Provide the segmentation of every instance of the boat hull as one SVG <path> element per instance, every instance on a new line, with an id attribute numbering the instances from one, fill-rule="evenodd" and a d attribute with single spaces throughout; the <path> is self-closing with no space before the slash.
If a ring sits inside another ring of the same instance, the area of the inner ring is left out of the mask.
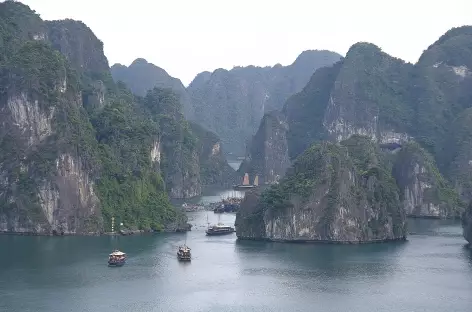
<path id="1" fill-rule="evenodd" d="M 113 267 L 119 267 L 123 266 L 126 262 L 127 261 L 108 261 L 108 266 Z"/>
<path id="2" fill-rule="evenodd" d="M 215 231 L 217 232 L 210 231 L 206 231 L 206 235 L 209 236 L 217 236 L 233 234 L 236 231 L 234 230 L 230 231 Z"/>
<path id="3" fill-rule="evenodd" d="M 179 261 L 191 261 L 191 255 L 184 255 L 177 253 L 177 257 Z"/>
<path id="4" fill-rule="evenodd" d="M 247 189 L 251 189 L 256 187 L 253 185 L 236 185 L 238 186 L 234 186 L 233 189 L 238 190 Z"/>

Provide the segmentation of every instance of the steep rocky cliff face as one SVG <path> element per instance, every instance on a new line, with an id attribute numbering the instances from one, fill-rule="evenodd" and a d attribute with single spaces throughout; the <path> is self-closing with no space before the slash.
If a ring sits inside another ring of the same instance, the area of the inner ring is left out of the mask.
<path id="1" fill-rule="evenodd" d="M 110 73 L 108 61 L 103 52 L 103 44 L 87 26 L 81 22 L 68 19 L 56 21 L 45 21 L 48 32 L 48 40 L 53 48 L 65 56 L 71 66 L 80 75 L 80 87 L 83 105 L 89 112 L 95 111 L 102 108 L 105 104 L 107 93 L 107 88 L 113 88 L 113 83 Z"/>
<path id="2" fill-rule="evenodd" d="M 238 171 L 241 177 L 247 172 L 252 180 L 258 175 L 260 184 L 268 184 L 277 183 L 290 165 L 290 160 L 288 154 L 287 141 L 286 137 L 288 128 L 287 123 L 283 115 L 274 111 L 265 115 L 257 132 L 252 141 L 249 153 Z"/>
<path id="3" fill-rule="evenodd" d="M 111 70 L 114 81 L 122 81 L 129 86 L 133 93 L 146 98 L 151 94 L 154 98 L 149 105 L 154 106 L 151 112 L 156 122 L 161 121 L 159 126 L 162 132 L 161 147 L 163 158 L 162 165 L 166 183 L 170 196 L 174 198 L 187 198 L 201 195 L 201 185 L 232 185 L 235 179 L 235 174 L 222 153 L 221 140 L 213 133 L 196 124 L 188 123 L 184 118 L 193 119 L 193 108 L 188 93 L 180 80 L 172 77 L 164 70 L 142 59 L 137 59 L 128 67 L 118 64 L 112 66 Z M 220 146 L 219 150 L 213 154 L 212 150 L 215 143 Z M 159 105 L 163 106 L 167 111 L 159 111 Z"/>
<path id="4" fill-rule="evenodd" d="M 462 217 L 463 236 L 468 242 L 470 248 L 472 245 L 472 205 L 469 204 L 468 208 L 465 211 Z"/>
<path id="5" fill-rule="evenodd" d="M 448 134 L 446 137 L 447 141 L 445 145 L 445 155 L 444 160 L 448 162 L 445 167 L 447 171 L 447 175 L 451 178 L 462 199 L 466 201 L 472 199 L 472 108 L 468 108 L 461 113 L 450 125 Z"/>
<path id="6" fill-rule="evenodd" d="M 260 122 L 265 112 L 281 108 L 288 97 L 302 89 L 306 84 L 315 70 L 320 67 L 331 65 L 340 59 L 340 55 L 327 51 L 304 51 L 293 64 L 285 67 L 279 64 L 272 67 L 261 68 L 252 66 L 244 67 L 236 67 L 231 70 L 218 69 L 211 73 L 205 72 L 198 75 L 187 89 L 191 97 L 192 104 L 195 110 L 194 121 L 217 134 L 221 138 L 225 151 L 241 155 L 244 154 L 246 141 L 257 131 Z"/>
<path id="7" fill-rule="evenodd" d="M 99 233 L 110 228 L 111 217 L 126 227 L 146 230 L 175 229 L 183 225 L 185 218 L 170 205 L 164 184 L 155 163 L 160 161 L 159 148 L 160 128 L 142 110 L 133 96 L 123 85 L 113 84 L 101 43 L 84 24 L 70 20 L 45 23 L 26 6 L 16 2 L 8 1 L 0 4 L 0 86 L 0 158 L 0 231 L 45 234 L 57 233 L 72 234 Z M 88 106 L 90 96 L 94 97 L 100 105 Z M 102 90 L 89 88 L 102 84 Z"/>
<path id="8" fill-rule="evenodd" d="M 400 143 L 408 140 L 407 130 L 410 113 L 408 109 L 408 95 L 403 82 L 409 78 L 409 73 L 413 66 L 384 53 L 374 45 L 366 43 L 358 43 L 351 47 L 346 56 L 332 88 L 324 116 L 323 125 L 333 140 L 343 140 L 354 134 L 367 135 L 381 142 L 393 142 Z"/>
<path id="9" fill-rule="evenodd" d="M 190 198 L 201 194 L 200 165 L 199 151 L 197 145 L 196 138 L 191 131 L 189 124 L 185 120 L 181 110 L 181 106 L 177 95 L 169 89 L 161 89 L 156 87 L 148 92 L 142 102 L 146 110 L 153 119 L 158 125 L 160 132 L 160 165 L 169 195 L 173 198 Z"/>
<path id="10" fill-rule="evenodd" d="M 285 241 L 314 241 L 352 243 L 397 240 L 403 240 L 406 236 L 405 212 L 400 202 L 395 182 L 376 147 L 368 137 L 355 136 L 339 144 L 323 143 L 312 146 L 298 158 L 278 185 L 274 185 L 260 195 L 253 193 L 246 196 L 236 220 L 238 238 L 247 239 L 263 239 Z"/>
<path id="11" fill-rule="evenodd" d="M 195 135 L 197 142 L 197 146 L 199 157 L 200 177 L 202 185 L 226 186 L 226 187 L 234 185 L 236 182 L 236 172 L 228 163 L 224 154 L 221 141 L 215 134 L 192 122 L 189 122 L 191 131 Z"/>
<path id="12" fill-rule="evenodd" d="M 69 19 L 54 21 L 45 21 L 48 32 L 48 40 L 51 42 L 51 46 L 65 56 L 73 68 L 82 73 L 89 73 L 93 76 L 100 76 L 105 73 L 109 73 L 109 66 L 108 61 L 103 52 L 103 44 L 85 24 L 79 21 Z"/>
<path id="13" fill-rule="evenodd" d="M 466 26 L 450 30 L 424 52 L 417 64 L 413 65 L 387 55 L 374 45 L 367 43 L 358 43 L 352 46 L 345 57 L 333 66 L 318 69 L 303 90 L 288 99 L 282 111 L 287 123 L 287 143 L 279 142 L 277 146 L 287 146 L 289 156 L 292 161 L 312 144 L 326 140 L 339 142 L 355 134 L 367 135 L 380 144 L 399 147 L 413 140 L 432 155 L 440 174 L 429 176 L 442 186 L 445 179 L 460 193 L 461 199 L 467 201 L 472 198 L 470 189 L 471 163 L 470 151 L 469 110 L 472 102 L 471 79 L 468 68 L 472 62 L 472 27 Z M 415 195 L 416 199 L 409 198 L 406 210 L 411 213 L 415 210 L 417 215 L 429 216 L 433 214 L 444 216 L 458 215 L 455 208 L 445 202 L 455 202 L 455 195 L 449 192 L 442 201 L 441 208 L 425 205 L 424 200 Z M 269 168 L 278 168 L 280 163 L 274 161 L 264 164 Z M 260 151 L 250 151 L 255 154 L 265 152 L 264 144 L 259 141 Z M 419 178 L 415 184 L 416 189 L 425 182 Z M 410 162 L 401 165 L 397 164 L 397 168 L 411 166 Z M 455 203 L 461 211 L 462 204 Z"/>
<path id="14" fill-rule="evenodd" d="M 122 81 L 131 89 L 133 93 L 141 96 L 145 96 L 147 92 L 155 87 L 160 88 L 170 88 L 178 95 L 182 108 L 182 112 L 187 119 L 191 119 L 193 116 L 193 108 L 190 101 L 190 97 L 187 92 L 184 86 L 180 80 L 171 76 L 163 69 L 153 64 L 148 62 L 144 59 L 138 57 L 129 67 L 119 64 L 114 64 L 111 68 L 111 73 L 115 81 Z"/>
<path id="15" fill-rule="evenodd" d="M 3 69 L 0 74 L 3 87 L 0 96 L 0 180 L 0 231 L 48 233 L 52 232 L 79 233 L 100 231 L 102 227 L 101 215 L 92 170 L 86 167 L 87 163 L 93 164 L 93 160 L 86 156 L 79 155 L 72 145 L 77 143 L 76 134 L 82 130 L 85 137 L 91 134 L 80 114 L 81 101 L 77 86 L 77 80 L 65 59 L 48 46 L 46 28 L 43 22 L 25 6 L 17 3 L 5 2 L 0 5 L 2 14 L 0 18 L 2 50 L 1 63 Z"/>
<path id="16" fill-rule="evenodd" d="M 393 175 L 397 182 L 399 188 L 402 201 L 407 214 L 414 216 L 447 217 L 460 217 L 461 204 L 457 195 L 440 173 L 432 156 L 422 148 L 416 142 L 412 142 L 405 145 L 396 155 L 393 168 Z"/>

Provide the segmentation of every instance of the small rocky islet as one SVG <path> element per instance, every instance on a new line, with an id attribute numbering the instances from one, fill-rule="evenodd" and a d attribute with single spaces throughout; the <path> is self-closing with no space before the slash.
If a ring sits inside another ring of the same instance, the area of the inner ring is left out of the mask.
<path id="1" fill-rule="evenodd" d="M 238 237 L 244 239 L 354 243 L 404 240 L 407 235 L 407 217 L 462 218 L 464 237 L 470 242 L 472 238 L 472 170 L 471 85 L 472 81 L 472 26 L 453 28 L 427 48 L 416 64 L 410 64 L 384 53 L 375 44 L 355 43 L 344 57 L 330 51 L 305 51 L 289 66 L 258 67 L 250 66 L 200 73 L 187 88 L 164 70 L 139 58 L 128 67 L 117 64 L 110 67 L 103 51 L 103 44 L 84 23 L 72 20 L 45 21 L 27 6 L 15 1 L 0 2 L 1 81 L 0 114 L 0 232 L 42 234 L 63 233 L 67 235 L 98 234 L 110 231 L 112 217 L 127 225 L 130 231 L 178 231 L 188 229 L 186 215 L 171 204 L 170 199 L 185 199 L 201 195 L 204 185 L 233 186 L 246 173 L 259 176 L 261 187 L 247 193 L 236 219 Z M 237 173 L 226 162 L 227 153 L 246 154 L 245 159 Z"/>

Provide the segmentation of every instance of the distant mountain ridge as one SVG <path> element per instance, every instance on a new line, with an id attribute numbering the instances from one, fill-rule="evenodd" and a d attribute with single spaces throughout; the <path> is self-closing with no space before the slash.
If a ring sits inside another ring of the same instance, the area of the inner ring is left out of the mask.
<path id="1" fill-rule="evenodd" d="M 194 121 L 208 129 L 218 134 L 222 141 L 226 151 L 241 155 L 246 151 L 246 143 L 256 131 L 264 113 L 282 108 L 283 104 L 289 97 L 302 89 L 306 84 L 316 69 L 326 66 L 330 66 L 341 58 L 339 54 L 329 51 L 308 50 L 301 53 L 291 65 L 285 66 L 278 64 L 272 67 L 258 67 L 254 66 L 236 67 L 230 70 L 218 69 L 211 73 L 205 72 L 198 75 L 189 85 L 187 89 L 195 112 Z"/>
<path id="2" fill-rule="evenodd" d="M 121 64 L 115 64 L 110 68 L 114 81 L 123 81 L 131 90 L 135 94 L 141 96 L 145 96 L 147 92 L 155 87 L 162 88 L 170 88 L 178 95 L 182 106 L 183 112 L 187 119 L 193 116 L 193 110 L 190 102 L 190 98 L 187 93 L 185 87 L 180 80 L 171 76 L 163 69 L 149 62 L 142 58 L 137 58 L 128 67 Z"/>
<path id="3" fill-rule="evenodd" d="M 115 81 L 121 80 L 126 83 L 135 94 L 144 95 L 146 91 L 156 86 L 163 88 L 170 88 L 179 95 L 186 119 L 193 121 L 218 135 L 222 142 L 225 151 L 243 156 L 246 150 L 246 143 L 255 132 L 265 112 L 282 108 L 283 104 L 292 94 L 301 91 L 317 68 L 331 65 L 341 58 L 339 54 L 324 50 L 308 50 L 301 53 L 292 64 L 285 66 L 278 64 L 271 67 L 237 66 L 230 70 L 220 68 L 212 72 L 205 71 L 198 74 L 186 89 L 180 80 L 172 77 L 163 69 L 139 57 L 128 67 L 117 63 L 110 68 Z"/>

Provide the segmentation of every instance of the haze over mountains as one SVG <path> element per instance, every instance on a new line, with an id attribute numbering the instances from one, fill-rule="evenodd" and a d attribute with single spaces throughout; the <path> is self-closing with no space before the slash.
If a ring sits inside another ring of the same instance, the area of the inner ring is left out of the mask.
<path id="1" fill-rule="evenodd" d="M 245 154 L 246 143 L 255 132 L 264 113 L 276 109 L 280 109 L 288 97 L 302 89 L 316 69 L 332 64 L 340 59 L 341 55 L 328 51 L 303 51 L 291 65 L 285 66 L 278 64 L 272 67 L 258 67 L 254 66 L 236 67 L 231 70 L 217 69 L 213 73 L 203 72 L 197 75 L 186 90 L 180 80 L 170 76 L 161 68 L 142 59 L 137 59 L 128 67 L 118 64 L 112 65 L 111 70 L 113 77 L 116 81 L 121 80 L 127 84 L 134 93 L 141 95 L 154 86 L 172 88 L 180 97 L 186 118 L 194 121 L 207 129 L 216 133 L 220 138 L 226 151 L 240 156 Z"/>

